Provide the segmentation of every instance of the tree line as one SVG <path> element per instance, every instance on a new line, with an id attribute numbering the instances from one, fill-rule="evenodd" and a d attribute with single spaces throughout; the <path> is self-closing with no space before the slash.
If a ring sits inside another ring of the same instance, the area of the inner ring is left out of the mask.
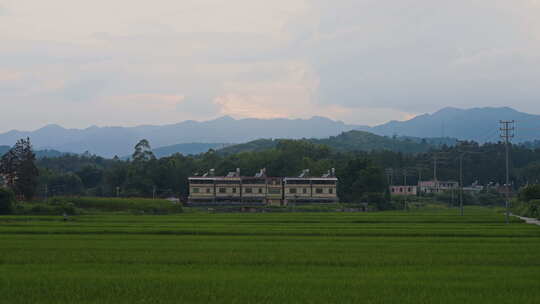
<path id="1" fill-rule="evenodd" d="M 477 181 L 481 184 L 504 183 L 504 145 L 500 143 L 480 144 L 472 142 L 463 142 L 453 146 L 446 146 L 423 153 L 404 153 L 388 151 L 354 152 L 337 151 L 325 145 L 303 140 L 281 140 L 272 148 L 263 151 L 243 152 L 230 155 L 211 150 L 202 154 L 190 156 L 178 154 L 160 158 L 155 157 L 149 142 L 143 139 L 135 147 L 131 159 L 108 159 L 86 153 L 82 155 L 64 155 L 60 157 L 36 159 L 29 139 L 23 139 L 1 158 L 0 173 L 18 196 L 31 201 L 35 196 L 41 197 L 75 195 L 79 196 L 164 197 L 173 196 L 186 199 L 188 192 L 188 177 L 197 174 L 202 174 L 214 168 L 217 175 L 223 175 L 240 167 L 243 175 L 250 176 L 265 168 L 270 176 L 296 176 L 304 169 L 309 168 L 314 176 L 320 176 L 335 167 L 339 182 L 338 193 L 342 202 L 374 202 L 384 208 L 389 200 L 387 189 L 388 183 L 415 185 L 420 179 L 425 180 L 433 179 L 436 170 L 438 180 L 458 180 L 458 159 L 465 153 L 463 160 L 464 185 Z M 516 145 L 511 147 L 511 179 L 515 189 L 527 184 L 537 183 L 540 178 L 540 149 Z M 437 170 L 433 169 L 437 157 Z"/>

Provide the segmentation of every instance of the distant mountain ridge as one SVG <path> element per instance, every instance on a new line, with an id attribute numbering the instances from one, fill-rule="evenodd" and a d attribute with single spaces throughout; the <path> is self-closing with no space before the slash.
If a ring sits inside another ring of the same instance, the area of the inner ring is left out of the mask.
<path id="1" fill-rule="evenodd" d="M 512 120 L 516 121 L 515 137 L 513 138 L 513 142 L 521 143 L 540 139 L 540 115 L 529 114 L 517 111 L 508 107 L 493 107 L 462 109 L 448 107 L 431 114 L 423 114 L 406 121 L 393 121 L 377 126 L 364 129 L 365 130 L 380 135 L 398 135 L 418 137 L 422 138 L 439 137 L 451 137 L 463 140 L 473 140 L 481 143 L 488 142 L 495 142 L 499 140 L 499 120 Z"/>
<path id="2" fill-rule="evenodd" d="M 49 125 L 35 131 L 11 131 L 0 135 L 0 145 L 12 145 L 20 138 L 30 137 L 35 149 L 52 149 L 75 153 L 83 153 L 87 150 L 91 153 L 107 157 L 130 155 L 135 144 L 142 139 L 148 139 L 154 149 L 173 145 L 193 143 L 240 143 L 261 138 L 324 138 L 363 126 L 348 125 L 340 121 L 335 121 L 321 117 L 314 117 L 310 119 L 236 119 L 226 116 L 220 118 L 204 122 L 186 121 L 176 124 L 157 126 L 117 127 L 91 127 L 84 129 L 66 129 L 56 125 Z"/>
<path id="3" fill-rule="evenodd" d="M 516 137 L 512 140 L 517 143 L 540 139 L 540 115 L 527 114 L 508 107 L 496 107 L 461 109 L 448 107 L 431 114 L 423 114 L 406 121 L 393 121 L 373 127 L 347 124 L 322 117 L 313 117 L 309 119 L 256 119 L 252 118 L 242 119 L 234 119 L 228 116 L 203 122 L 186 121 L 175 124 L 159 126 L 143 125 L 135 127 L 98 127 L 94 126 L 84 129 L 66 129 L 57 125 L 49 125 L 35 131 L 10 131 L 0 135 L 0 145 L 13 145 L 19 138 L 30 137 L 35 148 L 39 150 L 49 149 L 74 153 L 88 152 L 107 157 L 130 155 L 135 144 L 141 139 L 148 139 L 155 150 L 163 148 L 167 154 L 179 152 L 186 154 L 201 152 L 206 148 L 203 143 L 220 146 L 224 143 L 237 144 L 264 138 L 298 139 L 303 138 L 323 139 L 353 130 L 361 130 L 379 135 L 421 138 L 447 137 L 482 142 L 494 142 L 499 140 L 499 120 L 517 120 Z M 194 146 L 189 147 L 189 144 L 199 144 L 198 149 L 193 150 Z"/>

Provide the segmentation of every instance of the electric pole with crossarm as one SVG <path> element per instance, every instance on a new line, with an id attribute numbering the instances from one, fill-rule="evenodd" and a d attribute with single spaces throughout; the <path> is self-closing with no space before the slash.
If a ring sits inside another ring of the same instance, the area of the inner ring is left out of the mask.
<path id="1" fill-rule="evenodd" d="M 510 183 L 509 172 L 510 168 L 509 161 L 509 145 L 510 139 L 514 137 L 514 133 L 515 127 L 514 128 L 515 120 L 509 121 L 505 121 L 501 120 L 500 123 L 501 138 L 503 138 L 505 143 L 506 159 L 506 181 L 505 185 L 506 199 L 506 223 L 509 224 L 509 201 Z"/>

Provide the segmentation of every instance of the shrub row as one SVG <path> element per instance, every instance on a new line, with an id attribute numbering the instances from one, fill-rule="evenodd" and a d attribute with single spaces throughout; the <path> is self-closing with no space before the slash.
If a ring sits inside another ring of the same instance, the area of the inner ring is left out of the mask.
<path id="1" fill-rule="evenodd" d="M 540 219 L 540 199 L 535 200 L 525 201 L 515 200 L 512 204 L 512 212 L 515 214 L 522 216 Z"/>
<path id="2" fill-rule="evenodd" d="M 108 198 L 86 197 L 54 197 L 42 203 L 26 203 L 18 204 L 17 213 L 22 214 L 76 214 L 96 212 L 124 212 L 154 214 L 169 214 L 182 212 L 182 206 L 166 200 L 158 200 L 134 198 Z"/>

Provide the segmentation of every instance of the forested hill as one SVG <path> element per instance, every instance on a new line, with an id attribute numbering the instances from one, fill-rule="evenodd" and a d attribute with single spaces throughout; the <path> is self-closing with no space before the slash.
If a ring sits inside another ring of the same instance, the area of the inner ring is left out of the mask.
<path id="1" fill-rule="evenodd" d="M 413 153 L 425 152 L 444 144 L 449 145 L 454 145 L 457 141 L 456 139 L 444 138 L 436 138 L 424 139 L 408 137 L 407 138 L 397 137 L 388 137 L 376 135 L 368 132 L 360 131 L 348 131 L 337 136 L 333 136 L 325 139 L 311 139 L 310 141 L 316 144 L 321 144 L 326 145 L 338 151 L 344 152 L 351 151 L 378 151 L 387 150 L 396 152 Z"/>
<path id="2" fill-rule="evenodd" d="M 9 146 L 2 146 L 4 145 L 0 146 L 0 156 L 4 155 L 6 153 L 10 150 L 11 147 Z"/>
<path id="3" fill-rule="evenodd" d="M 161 147 L 153 149 L 155 156 L 160 158 L 165 157 L 172 155 L 176 153 L 180 153 L 184 155 L 194 155 L 206 152 L 211 149 L 215 150 L 228 145 L 227 144 L 219 143 L 187 143 L 185 144 L 178 144 L 169 146 Z"/>
<path id="4" fill-rule="evenodd" d="M 417 153 L 429 151 L 430 149 L 439 147 L 443 145 L 454 145 L 458 140 L 450 138 L 436 138 L 424 139 L 408 137 L 388 137 L 376 135 L 368 132 L 352 130 L 352 131 L 344 132 L 337 136 L 333 136 L 323 139 L 304 139 L 314 144 L 325 145 L 337 151 L 343 152 L 354 151 L 380 151 L 385 150 L 408 153 Z M 246 143 L 227 147 L 219 150 L 220 153 L 228 155 L 243 152 L 258 152 L 274 148 L 282 139 L 261 139 Z"/>
<path id="5" fill-rule="evenodd" d="M 60 157 L 66 154 L 62 152 L 54 150 L 39 150 L 35 152 L 37 158 L 52 157 Z M 0 148 L 0 157 L 4 155 L 6 153 L 11 149 L 11 147 L 6 145 L 1 145 Z"/>

